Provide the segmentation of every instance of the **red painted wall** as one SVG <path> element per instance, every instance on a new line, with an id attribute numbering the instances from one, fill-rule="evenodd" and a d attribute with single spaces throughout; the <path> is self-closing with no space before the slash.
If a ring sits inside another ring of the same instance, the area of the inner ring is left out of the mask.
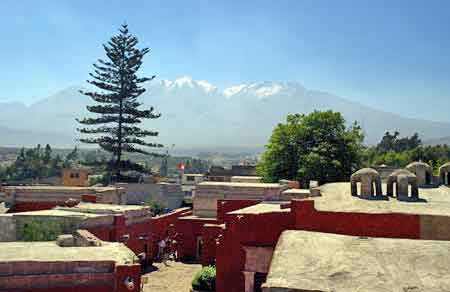
<path id="1" fill-rule="evenodd" d="M 291 205 L 292 211 L 295 217 L 295 229 L 332 233 L 356 236 L 383 237 L 390 238 L 401 238 L 420 239 L 420 216 L 407 214 L 374 214 L 347 212 L 329 212 L 317 211 L 314 207 L 314 201 L 310 200 L 293 200 Z"/>
<path id="2" fill-rule="evenodd" d="M 195 218 L 181 218 L 177 221 L 176 225 L 176 229 L 179 235 L 180 241 L 180 248 L 179 253 L 180 257 L 188 259 L 193 259 L 196 257 L 197 249 L 197 238 L 203 236 L 203 228 L 204 224 L 216 224 L 219 222 L 214 218 L 210 218 L 206 219 L 193 217 Z"/>
<path id="3" fill-rule="evenodd" d="M 57 202 L 20 202 L 13 205 L 8 211 L 8 213 L 16 213 L 30 211 L 35 211 L 46 210 L 54 208 L 57 206 Z"/>
<path id="4" fill-rule="evenodd" d="M 223 237 L 219 238 L 219 244 L 217 248 L 216 261 L 217 274 L 216 285 L 216 291 L 221 292 L 236 292 L 244 291 L 244 280 L 242 272 L 245 264 L 245 253 L 242 246 L 246 245 L 257 246 L 275 246 L 281 233 L 286 229 L 290 229 L 294 226 L 295 220 L 291 212 L 275 212 L 271 213 L 236 215 L 225 214 L 225 221 L 226 227 Z"/>
<path id="5" fill-rule="evenodd" d="M 216 261 L 216 254 L 217 240 L 219 236 L 223 236 L 224 230 L 225 230 L 223 225 L 212 225 L 208 224 L 203 226 L 201 235 L 203 240 L 203 251 L 201 257 L 201 264 L 204 266 L 211 265 L 215 265 Z"/>
<path id="6" fill-rule="evenodd" d="M 130 265 L 116 266 L 115 274 L 116 284 L 114 292 L 139 292 L 142 290 L 140 289 L 141 283 L 141 268 L 139 264 L 133 264 L 135 265 Z M 125 281 L 128 277 L 131 278 L 134 284 L 134 289 L 130 290 L 124 285 Z"/>
<path id="7" fill-rule="evenodd" d="M 152 231 L 151 236 L 152 254 L 152 258 L 155 258 L 157 255 L 158 249 L 157 245 L 160 240 L 168 236 L 169 225 L 173 225 L 178 233 L 178 229 L 176 227 L 178 224 L 178 218 L 186 216 L 192 215 L 192 211 L 188 208 L 181 208 L 175 210 L 170 213 L 155 217 L 152 218 L 151 225 L 151 229 Z M 178 239 L 178 246 L 181 246 L 181 240 Z M 180 251 L 177 253 L 180 254 Z"/>
<path id="8" fill-rule="evenodd" d="M 324 212 L 315 210 L 313 200 L 293 200 L 290 206 L 292 212 L 280 213 L 282 212 L 260 214 L 224 215 L 224 219 L 226 226 L 222 237 L 219 237 L 216 256 L 217 273 L 216 292 L 236 292 L 244 290 L 244 279 L 242 273 L 245 263 L 245 253 L 242 246 L 246 245 L 257 246 L 275 246 L 282 231 L 289 229 L 305 230 L 359 236 L 420 239 L 420 219 L 419 215 L 399 214 L 372 214 L 345 212 Z"/>
<path id="9" fill-rule="evenodd" d="M 114 291 L 112 287 L 110 286 L 71 286 L 70 287 L 66 287 L 44 288 L 35 288 L 25 289 L 15 290 L 17 289 L 11 290 L 0 290 L 0 291 L 5 292 L 109 292 Z"/>
<path id="10" fill-rule="evenodd" d="M 220 223 L 224 223 L 224 218 L 226 213 L 245 208 L 250 206 L 255 205 L 261 202 L 260 200 L 218 200 L 217 205 L 217 219 Z"/>
<path id="11" fill-rule="evenodd" d="M 5 290 L 4 291 L 0 285 L 0 291 L 7 292 L 140 292 L 141 278 L 141 269 L 139 264 L 135 264 L 131 265 L 120 265 L 115 267 L 114 277 L 114 281 L 108 285 L 88 285 L 90 286 L 83 285 L 74 281 L 72 275 L 68 274 L 62 275 L 57 275 L 53 274 L 24 277 L 24 281 L 29 282 L 25 285 L 32 288 L 34 283 L 48 283 L 45 285 L 48 285 L 50 279 L 56 275 L 60 280 L 63 277 L 67 277 L 67 284 L 62 287 L 36 288 Z M 125 284 L 125 281 L 128 277 L 131 278 L 134 284 L 134 289 L 130 290 L 128 288 Z"/>
<path id="12" fill-rule="evenodd" d="M 125 218 L 122 214 L 114 217 L 114 225 L 110 227 L 91 228 L 87 230 L 103 241 L 117 242 L 122 242 L 136 254 L 146 252 L 146 258 L 149 262 L 153 257 L 152 243 L 151 232 L 152 220 L 150 219 L 146 221 L 137 223 L 130 225 L 125 225 Z M 128 239 L 125 240 L 125 235 L 128 235 Z"/>

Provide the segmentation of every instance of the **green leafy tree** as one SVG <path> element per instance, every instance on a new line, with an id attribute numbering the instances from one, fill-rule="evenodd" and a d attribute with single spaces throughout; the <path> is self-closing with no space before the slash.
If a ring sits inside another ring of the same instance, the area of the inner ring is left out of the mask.
<path id="1" fill-rule="evenodd" d="M 262 158 L 257 167 L 257 172 L 268 182 L 275 182 L 281 179 L 299 180 L 304 186 L 308 184 L 310 180 L 317 180 L 322 183 L 348 179 L 352 172 L 359 167 L 360 162 L 363 137 L 361 129 L 356 122 L 350 128 L 346 128 L 344 119 L 340 113 L 331 111 L 315 111 L 307 115 L 301 114 L 288 115 L 286 123 L 281 123 L 274 129 Z"/>
<path id="2" fill-rule="evenodd" d="M 138 72 L 142 64 L 143 57 L 149 52 L 148 48 L 140 49 L 136 47 L 139 39 L 129 33 L 127 25 L 122 25 L 118 35 L 114 36 L 103 46 L 108 60 L 99 59 L 98 63 L 94 64 L 94 72 L 89 75 L 93 78 L 87 82 L 100 90 L 95 92 L 82 92 L 98 104 L 90 106 L 86 109 L 97 116 L 77 120 L 80 124 L 94 127 L 86 127 L 78 129 L 82 134 L 92 134 L 96 137 L 84 138 L 80 139 L 81 142 L 98 145 L 104 150 L 113 154 L 114 158 L 114 171 L 118 181 L 121 177 L 121 170 L 128 171 L 129 167 L 133 168 L 131 163 L 123 163 L 123 153 L 155 154 L 137 146 L 156 148 L 164 146 L 157 143 L 150 143 L 144 140 L 145 137 L 155 137 L 159 133 L 155 131 L 144 130 L 137 126 L 144 120 L 160 118 L 160 114 L 154 113 L 154 108 L 140 109 L 142 103 L 138 101 L 138 97 L 145 92 L 145 88 L 140 85 L 155 78 L 138 77 Z"/>
<path id="3" fill-rule="evenodd" d="M 417 132 L 410 137 L 405 137 L 399 138 L 400 134 L 397 130 L 393 135 L 388 130 L 384 135 L 381 140 L 377 145 L 376 148 L 379 153 L 386 153 L 390 151 L 394 151 L 399 152 L 409 150 L 416 148 L 422 144 L 422 142 Z"/>
<path id="4" fill-rule="evenodd" d="M 48 144 L 47 144 L 44 151 L 43 162 L 44 164 L 48 164 L 50 162 L 52 155 L 52 150 L 50 145 Z"/>
<path id="5" fill-rule="evenodd" d="M 68 168 L 72 166 L 78 161 L 79 155 L 78 149 L 79 148 L 75 147 L 74 148 L 71 152 L 66 155 L 63 165 L 64 168 Z"/>

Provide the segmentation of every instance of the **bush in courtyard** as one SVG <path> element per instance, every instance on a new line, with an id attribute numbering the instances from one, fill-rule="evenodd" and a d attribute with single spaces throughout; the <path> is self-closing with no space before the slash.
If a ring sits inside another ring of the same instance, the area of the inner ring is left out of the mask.
<path id="1" fill-rule="evenodd" d="M 152 199 L 145 201 L 145 205 L 149 206 L 154 216 L 164 214 L 166 207 L 165 205 L 154 200 L 150 200 Z"/>
<path id="2" fill-rule="evenodd" d="M 203 267 L 195 276 L 192 282 L 192 288 L 199 291 L 215 291 L 216 269 L 214 266 L 206 266 L 208 267 Z"/>
<path id="3" fill-rule="evenodd" d="M 58 235 L 62 234 L 61 226 L 56 222 L 51 221 L 47 222 L 41 222 L 33 221 L 24 225 L 23 230 L 23 241 L 55 241 Z"/>

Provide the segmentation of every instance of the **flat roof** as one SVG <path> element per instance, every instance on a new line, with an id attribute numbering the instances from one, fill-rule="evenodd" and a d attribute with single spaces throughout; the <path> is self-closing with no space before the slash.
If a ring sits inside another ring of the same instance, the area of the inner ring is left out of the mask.
<path id="1" fill-rule="evenodd" d="M 216 218 L 212 217 L 201 217 L 194 215 L 191 215 L 187 216 L 179 217 L 178 220 L 198 220 L 205 221 L 216 222 L 217 220 Z"/>
<path id="2" fill-rule="evenodd" d="M 82 202 L 77 205 L 73 207 L 56 207 L 55 211 L 56 210 L 62 210 L 72 212 L 90 213 L 99 214 L 120 214 L 129 211 L 150 210 L 150 207 L 146 206 L 132 205 L 122 205 L 108 204 L 92 203 Z"/>
<path id="3" fill-rule="evenodd" d="M 291 194 L 310 194 L 310 190 L 308 189 L 298 189 L 290 188 L 292 189 L 288 189 L 282 192 L 282 193 Z"/>
<path id="4" fill-rule="evenodd" d="M 450 188 L 443 187 L 437 188 L 419 188 L 419 197 L 422 201 L 413 202 L 398 201 L 395 197 L 384 200 L 370 200 L 351 196 L 350 183 L 331 183 L 320 186 L 321 196 L 312 198 L 315 202 L 315 208 L 320 211 L 349 212 L 376 213 L 396 213 L 411 214 L 434 215 L 450 216 Z M 386 194 L 386 185 L 383 183 L 383 194 Z"/>
<path id="5" fill-rule="evenodd" d="M 278 188 L 283 186 L 277 183 L 259 183 L 239 182 L 202 182 L 196 185 L 199 186 L 215 186 L 236 187 L 245 187 L 264 188 Z"/>
<path id="6" fill-rule="evenodd" d="M 286 208 L 282 209 L 280 205 L 284 202 L 277 201 L 279 202 L 262 202 L 258 204 L 241 209 L 230 212 L 227 214 L 260 214 L 264 213 L 283 212 L 290 212 L 290 208 Z"/>
<path id="7" fill-rule="evenodd" d="M 98 192 L 113 191 L 122 188 L 112 187 L 114 186 L 106 187 L 81 187 L 61 186 L 8 186 L 4 187 L 5 192 L 6 191 L 12 190 L 19 191 L 62 191 L 60 192 L 68 191 L 66 192 L 75 191 L 93 191 Z"/>
<path id="8" fill-rule="evenodd" d="M 63 217 L 72 217 L 85 219 L 86 218 L 92 218 L 101 217 L 105 215 L 106 214 L 99 214 L 85 213 L 73 211 L 69 211 L 62 209 L 51 209 L 49 210 L 31 211 L 15 213 L 8 214 L 8 215 L 17 216 L 42 216 Z"/>
<path id="9" fill-rule="evenodd" d="M 0 242 L 0 263 L 10 262 L 31 261 L 41 261 L 45 262 L 60 261 L 114 261 L 119 264 L 132 263 L 135 261 L 135 254 L 129 249 L 121 243 L 103 242 L 103 245 L 98 247 L 61 247 L 56 244 L 56 242 Z"/>
<path id="10" fill-rule="evenodd" d="M 284 231 L 280 237 L 273 255 L 265 287 L 270 291 L 323 291 L 346 292 L 350 291 L 369 292 L 378 292 L 393 291 L 398 292 L 411 291 L 425 291 L 442 292 L 450 290 L 450 242 L 446 241 L 413 240 L 405 239 L 369 238 L 303 231 Z"/>

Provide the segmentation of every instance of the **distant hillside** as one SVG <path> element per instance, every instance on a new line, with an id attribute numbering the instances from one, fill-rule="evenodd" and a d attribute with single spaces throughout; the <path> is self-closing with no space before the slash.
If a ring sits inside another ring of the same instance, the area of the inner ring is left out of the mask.
<path id="1" fill-rule="evenodd" d="M 186 76 L 173 81 L 164 80 L 150 84 L 147 92 L 142 96 L 143 104 L 155 106 L 162 114 L 161 119 L 145 122 L 144 127 L 160 131 L 158 141 L 168 145 L 176 143 L 176 148 L 195 149 L 233 148 L 262 149 L 276 124 L 284 120 L 288 113 L 307 113 L 317 109 L 323 110 L 330 109 L 342 112 L 349 123 L 357 119 L 363 127 L 366 135 L 366 143 L 372 144 L 378 142 L 385 131 L 398 131 L 403 135 L 410 135 L 417 131 L 424 140 L 441 137 L 443 133 L 450 133 L 450 123 L 411 119 L 365 106 L 324 92 L 307 90 L 298 83 L 287 83 L 265 82 L 237 85 L 220 90 L 206 81 L 196 81 Z M 30 106 L 26 106 L 19 103 L 8 103 L 0 104 L 0 134 L 2 138 L 0 145 L 32 146 L 38 143 L 44 144 L 50 143 L 56 147 L 72 147 L 77 137 L 75 118 L 87 116 L 85 106 L 90 103 L 89 98 L 78 93 L 78 88 L 72 87 L 57 93 Z"/>
<path id="2" fill-rule="evenodd" d="M 450 145 L 450 136 L 446 136 L 448 137 L 445 137 L 434 139 L 425 140 L 423 143 L 425 144 L 423 145 L 441 145 L 446 144 Z"/>

